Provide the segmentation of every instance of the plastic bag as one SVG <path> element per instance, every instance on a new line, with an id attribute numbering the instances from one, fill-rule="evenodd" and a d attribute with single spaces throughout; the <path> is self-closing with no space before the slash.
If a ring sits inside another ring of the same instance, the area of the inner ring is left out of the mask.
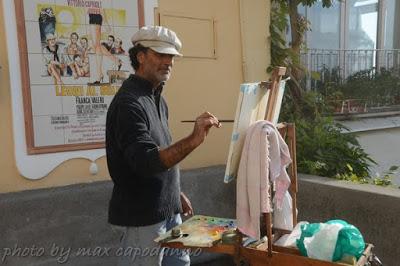
<path id="1" fill-rule="evenodd" d="M 286 234 L 284 235 L 275 242 L 274 244 L 278 246 L 289 247 L 296 247 L 296 240 L 300 238 L 302 232 L 301 231 L 301 226 L 307 224 L 308 224 L 308 222 L 302 221 L 300 222 L 299 222 L 291 232 L 290 234 Z"/>
<path id="2" fill-rule="evenodd" d="M 346 223 L 342 229 L 339 232 L 338 238 L 333 257 L 333 261 L 337 261 L 341 259 L 343 255 L 352 255 L 359 259 L 363 253 L 365 247 L 365 243 L 362 235 L 360 231 L 356 227 L 341 220 L 334 220 L 333 222 L 338 222 L 340 221 Z"/>
<path id="3" fill-rule="evenodd" d="M 289 193 L 290 192 L 286 191 L 282 204 L 282 208 L 274 208 L 273 218 L 273 222 L 274 226 L 275 227 L 280 229 L 291 230 L 293 229 L 293 225 L 292 204 L 292 198 Z"/>
<path id="4" fill-rule="evenodd" d="M 342 220 L 332 220 L 325 223 L 317 223 L 302 225 L 301 228 L 301 236 L 297 241 L 297 245 L 302 255 L 317 259 L 332 261 L 336 261 L 341 260 L 344 255 L 355 256 L 358 260 L 364 250 L 365 243 L 361 234 L 357 228 Z"/>

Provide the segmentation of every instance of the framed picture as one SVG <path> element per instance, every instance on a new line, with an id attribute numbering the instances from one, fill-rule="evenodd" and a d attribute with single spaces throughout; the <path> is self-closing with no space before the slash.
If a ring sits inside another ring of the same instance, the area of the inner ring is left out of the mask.
<path id="1" fill-rule="evenodd" d="M 132 72 L 128 52 L 130 45 L 130 38 L 144 22 L 143 0 L 15 0 L 18 36 L 18 47 L 20 56 L 26 139 L 28 154 L 35 154 L 99 148 L 104 148 L 106 115 L 109 104 L 122 82 Z"/>

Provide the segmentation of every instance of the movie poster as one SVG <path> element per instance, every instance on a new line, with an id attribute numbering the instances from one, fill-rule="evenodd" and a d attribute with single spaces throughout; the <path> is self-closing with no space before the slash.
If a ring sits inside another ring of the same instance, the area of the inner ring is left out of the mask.
<path id="1" fill-rule="evenodd" d="M 79 149 L 79 145 L 84 144 L 86 150 L 92 143 L 94 148 L 104 146 L 106 113 L 109 105 L 123 80 L 129 75 L 132 70 L 129 59 L 128 52 L 131 43 L 130 38 L 138 29 L 138 2 L 134 0 L 22 0 L 23 4 L 29 78 L 29 93 L 24 95 L 30 95 L 31 121 L 32 138 L 31 149 L 39 153 L 42 147 L 46 147 L 47 153 L 51 147 L 61 147 L 65 150 Z"/>

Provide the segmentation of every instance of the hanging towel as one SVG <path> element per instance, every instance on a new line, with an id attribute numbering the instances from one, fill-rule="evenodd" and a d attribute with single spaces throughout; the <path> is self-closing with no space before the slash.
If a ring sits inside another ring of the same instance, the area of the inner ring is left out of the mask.
<path id="1" fill-rule="evenodd" d="M 267 121 L 257 121 L 248 128 L 239 166 L 237 181 L 237 221 L 239 230 L 243 233 L 256 239 L 260 238 L 260 214 L 272 212 L 272 206 L 269 193 L 269 189 L 270 179 L 275 182 L 276 190 L 276 196 L 275 200 L 278 207 L 282 206 L 282 202 L 286 191 L 290 184 L 290 179 L 287 174 L 285 168 L 291 161 L 288 148 L 286 144 L 273 124 Z"/>
<path id="2" fill-rule="evenodd" d="M 263 130 L 268 132 L 269 154 L 269 171 L 270 175 L 269 178 L 271 182 L 274 182 L 275 194 L 274 201 L 278 209 L 282 209 L 285 194 L 288 189 L 290 185 L 290 178 L 287 173 L 286 168 L 292 161 L 290 155 L 289 149 L 286 143 L 276 128 L 271 122 L 265 121 L 266 122 L 263 127 Z"/>

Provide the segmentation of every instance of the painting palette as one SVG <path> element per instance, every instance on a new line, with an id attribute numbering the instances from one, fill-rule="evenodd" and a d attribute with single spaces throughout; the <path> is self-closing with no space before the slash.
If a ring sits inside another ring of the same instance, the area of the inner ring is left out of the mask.
<path id="1" fill-rule="evenodd" d="M 155 239 L 156 242 L 162 243 L 179 242 L 186 246 L 205 247 L 211 247 L 216 243 L 220 241 L 223 233 L 224 232 L 236 229 L 236 220 L 232 219 L 221 218 L 208 216 L 199 215 L 195 215 L 180 225 L 173 229 L 180 229 L 181 235 L 177 237 L 172 237 L 171 234 L 172 230 L 169 231 Z"/>

